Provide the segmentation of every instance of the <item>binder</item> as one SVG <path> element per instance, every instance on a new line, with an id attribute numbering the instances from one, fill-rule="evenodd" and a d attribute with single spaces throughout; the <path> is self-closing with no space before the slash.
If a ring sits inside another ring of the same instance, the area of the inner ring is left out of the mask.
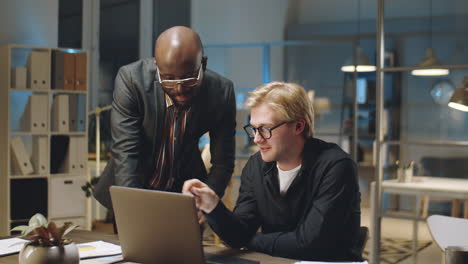
<path id="1" fill-rule="evenodd" d="M 47 137 L 43 137 L 35 136 L 37 137 L 33 137 L 33 145 L 32 162 L 34 166 L 34 170 L 36 174 L 42 175 L 50 173 L 49 172 L 49 155 L 47 143 Z"/>
<path id="2" fill-rule="evenodd" d="M 32 51 L 29 55 L 27 63 L 27 68 L 28 68 L 27 72 L 28 74 L 27 78 L 28 82 L 28 87 L 32 89 L 49 89 L 50 85 L 49 68 L 50 68 L 49 53 L 47 52 L 36 51 Z"/>
<path id="3" fill-rule="evenodd" d="M 80 175 L 87 175 L 87 170 L 86 166 L 87 162 L 87 153 L 88 155 L 87 148 L 87 141 L 85 137 L 76 137 L 75 139 L 77 143 L 77 149 L 75 159 L 76 157 L 76 164 L 77 168 L 76 172 Z"/>
<path id="4" fill-rule="evenodd" d="M 11 70 L 11 88 L 22 89 L 26 89 L 26 68 L 24 67 L 16 67 Z"/>
<path id="5" fill-rule="evenodd" d="M 74 53 L 75 59 L 75 90 L 84 91 L 88 90 L 87 89 L 87 54 L 85 53 L 76 53 L 75 55 Z"/>
<path id="6" fill-rule="evenodd" d="M 76 120 L 77 124 L 76 131 L 83 132 L 87 131 L 86 130 L 86 124 L 87 126 L 86 119 L 87 115 L 86 110 L 86 96 L 84 95 L 77 95 L 76 97 L 77 101 L 76 116 L 77 119 Z"/>
<path id="7" fill-rule="evenodd" d="M 52 108 L 52 129 L 53 131 L 64 132 L 68 132 L 69 130 L 69 97 L 70 96 L 61 94 L 55 96 Z"/>
<path id="8" fill-rule="evenodd" d="M 62 172 L 67 173 L 74 174 L 79 172 L 77 153 L 79 151 L 78 140 L 77 142 L 77 137 L 70 137 L 69 142 L 67 153 L 61 170 Z"/>
<path id="9" fill-rule="evenodd" d="M 77 95 L 69 95 L 69 130 L 75 132 L 77 131 L 77 121 L 78 115 L 77 117 L 78 112 L 77 111 L 78 107 L 77 100 L 78 100 Z"/>
<path id="10" fill-rule="evenodd" d="M 11 147 L 12 169 L 13 169 L 12 174 L 18 175 L 18 174 L 22 175 L 26 175 L 31 174 L 34 172 L 29 156 L 27 152 L 24 144 L 21 138 L 19 137 L 14 137 L 16 138 L 12 138 L 10 143 Z"/>
<path id="11" fill-rule="evenodd" d="M 75 58 L 74 54 L 70 53 L 62 52 L 58 51 L 53 53 L 53 65 L 54 63 L 53 70 L 53 89 L 74 90 L 75 82 Z"/>
<path id="12" fill-rule="evenodd" d="M 29 96 L 28 102 L 22 115 L 20 120 L 21 130 L 29 132 L 47 132 L 48 128 L 48 95 L 44 94 L 38 94 Z"/>

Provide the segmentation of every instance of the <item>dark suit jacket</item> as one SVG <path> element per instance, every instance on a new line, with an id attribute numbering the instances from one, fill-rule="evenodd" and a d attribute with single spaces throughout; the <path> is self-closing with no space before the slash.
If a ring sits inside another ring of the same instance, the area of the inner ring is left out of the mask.
<path id="1" fill-rule="evenodd" d="M 247 247 L 252 250 L 276 256 L 295 259 L 322 261 L 361 261 L 361 256 L 356 244 L 360 223 L 360 195 L 356 165 L 349 155 L 334 143 L 330 143 L 314 138 L 309 138 L 304 147 L 302 165 L 301 169 L 284 196 L 280 194 L 279 189 L 278 172 L 276 162 L 264 162 L 259 152 L 251 156 L 242 172 L 239 196 L 234 211 L 229 211 L 221 202 L 207 217 L 207 221 L 215 232 L 232 247 Z M 261 226 L 261 232 L 256 232 Z"/>
<path id="2" fill-rule="evenodd" d="M 115 185 L 141 188 L 145 188 L 148 178 L 154 174 L 156 155 L 162 133 L 165 111 L 164 91 L 155 79 L 156 68 L 152 58 L 140 60 L 122 67 L 119 71 L 115 81 L 111 117 L 111 129 L 113 141 L 112 152 L 112 157 L 94 189 L 94 196 L 102 204 L 108 208 L 112 207 L 109 194 L 109 186 Z M 183 142 L 181 159 L 175 162 L 178 170 L 172 191 L 180 192 L 184 181 L 191 178 L 197 178 L 203 180 L 222 196 L 231 176 L 234 167 L 235 127 L 236 104 L 232 81 L 206 69 L 199 92 L 192 103 L 192 112 L 188 122 Z M 212 167 L 208 176 L 202 160 L 198 146 L 198 139 L 207 131 L 210 136 L 210 147 Z"/>

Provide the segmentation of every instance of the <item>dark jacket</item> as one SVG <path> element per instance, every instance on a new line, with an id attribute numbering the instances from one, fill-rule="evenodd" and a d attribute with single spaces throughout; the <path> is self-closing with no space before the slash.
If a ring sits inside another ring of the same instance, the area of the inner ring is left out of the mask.
<path id="1" fill-rule="evenodd" d="M 166 108 L 164 98 L 165 94 L 160 85 L 155 79 L 156 68 L 153 59 L 144 59 L 122 67 L 119 71 L 115 81 L 111 117 L 111 129 L 113 141 L 112 152 L 112 157 L 101 176 L 99 181 L 94 190 L 94 195 L 97 200 L 106 207 L 111 208 L 109 189 L 111 185 L 145 188 L 148 178 L 154 174 L 156 154 L 159 147 Z M 179 166 L 175 171 L 180 172 L 176 176 L 172 191 L 180 192 L 184 181 L 191 178 L 198 178 L 210 185 L 221 196 L 230 179 L 234 167 L 235 125 L 236 104 L 232 81 L 206 69 L 199 92 L 192 103 L 191 115 L 189 119 L 181 148 L 181 159 L 175 162 L 175 166 Z M 210 136 L 210 146 L 212 167 L 208 176 L 202 160 L 198 146 L 198 139 L 207 131 Z"/>
<path id="2" fill-rule="evenodd" d="M 285 195 L 280 196 L 276 162 L 264 163 L 259 152 L 253 155 L 243 169 L 239 194 L 235 209 L 232 213 L 221 203 L 207 216 L 207 221 L 216 233 L 226 242 L 233 247 L 244 247 L 271 255 L 289 258 L 307 260 L 340 261 L 357 261 L 362 259 L 355 250 L 355 243 L 360 225 L 360 195 L 356 167 L 353 160 L 335 144 L 325 142 L 319 139 L 311 138 L 306 141 L 303 156 L 302 167 Z M 261 233 L 256 232 L 261 226 Z"/>

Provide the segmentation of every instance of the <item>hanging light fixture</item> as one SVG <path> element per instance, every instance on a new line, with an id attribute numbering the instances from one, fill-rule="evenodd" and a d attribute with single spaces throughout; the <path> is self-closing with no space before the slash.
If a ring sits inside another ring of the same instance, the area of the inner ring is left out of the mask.
<path id="1" fill-rule="evenodd" d="M 450 107 L 461 111 L 468 112 L 468 76 L 466 76 L 463 81 L 461 87 L 456 90 L 452 96 L 448 105 Z"/>
<path id="2" fill-rule="evenodd" d="M 376 66 L 371 64 L 369 58 L 363 54 L 363 52 L 362 48 L 359 44 L 357 47 L 357 55 L 356 64 L 357 66 L 355 70 L 355 66 L 352 62 L 352 57 L 347 60 L 345 64 L 341 67 L 341 71 L 346 72 L 355 72 L 353 71 L 362 72 L 369 72 L 376 71 Z"/>
<path id="3" fill-rule="evenodd" d="M 415 76 L 441 76 L 449 74 L 449 70 L 441 67 L 441 62 L 437 58 L 434 50 L 432 47 L 433 40 L 432 27 L 432 0 L 429 0 L 430 6 L 429 27 L 430 37 L 430 48 L 427 49 L 425 58 L 417 65 L 420 67 L 425 67 L 425 69 L 416 69 L 411 71 L 411 74 Z"/>
<path id="4" fill-rule="evenodd" d="M 357 34 L 357 41 L 356 56 L 355 65 L 353 62 L 353 56 L 352 56 L 346 60 L 344 65 L 341 67 L 341 71 L 346 72 L 371 72 L 376 71 L 376 66 L 371 63 L 368 57 L 364 55 L 362 47 L 360 45 L 360 0 L 358 0 L 358 20 L 357 27 L 358 25 Z"/>

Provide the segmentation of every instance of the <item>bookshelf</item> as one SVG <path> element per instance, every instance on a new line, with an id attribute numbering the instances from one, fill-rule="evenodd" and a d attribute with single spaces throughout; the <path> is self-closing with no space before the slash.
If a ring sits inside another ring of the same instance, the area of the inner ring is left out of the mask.
<path id="1" fill-rule="evenodd" d="M 87 166 L 88 118 L 86 112 L 88 108 L 88 54 L 85 50 L 42 47 L 10 44 L 0 46 L 0 236 L 10 235 L 10 229 L 17 225 L 26 224 L 29 218 L 36 213 L 42 213 L 50 220 L 61 223 L 70 221 L 88 230 L 87 209 L 88 202 L 81 187 L 88 179 Z"/>

